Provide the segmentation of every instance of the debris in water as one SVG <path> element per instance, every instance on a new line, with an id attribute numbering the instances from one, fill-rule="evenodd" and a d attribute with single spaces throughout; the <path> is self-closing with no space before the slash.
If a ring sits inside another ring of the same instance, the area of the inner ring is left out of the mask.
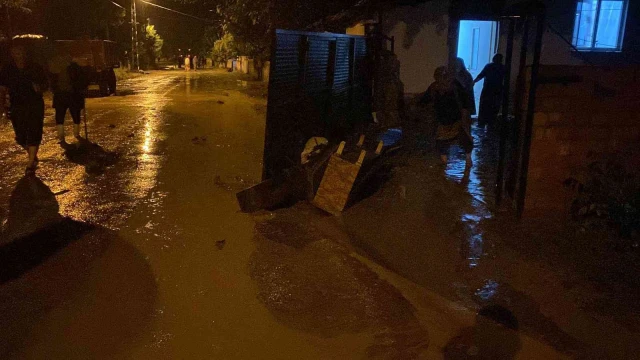
<path id="1" fill-rule="evenodd" d="M 220 104 L 225 104 L 225 102 L 220 100 L 218 100 L 217 103 Z"/>
<path id="2" fill-rule="evenodd" d="M 217 241 L 216 242 L 216 247 L 220 250 L 222 250 L 224 247 L 226 243 L 226 241 L 224 238 L 223 240 Z"/>
<path id="3" fill-rule="evenodd" d="M 207 141 L 207 137 L 205 136 L 200 137 L 196 136 L 197 137 L 192 138 L 192 143 L 196 144 L 197 145 L 201 144 Z"/>

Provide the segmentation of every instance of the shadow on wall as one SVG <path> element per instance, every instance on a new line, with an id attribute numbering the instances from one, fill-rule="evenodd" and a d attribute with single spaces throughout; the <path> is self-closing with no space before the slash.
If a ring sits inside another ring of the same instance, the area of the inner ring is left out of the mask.
<path id="1" fill-rule="evenodd" d="M 384 30 L 388 32 L 401 22 L 406 24 L 405 32 L 402 44 L 403 48 L 407 49 L 411 48 L 415 39 L 422 30 L 425 25 L 435 25 L 436 33 L 441 36 L 446 35 L 446 31 L 448 26 L 448 12 L 449 8 L 447 2 L 435 2 L 432 4 L 423 4 L 415 6 L 407 6 L 399 8 L 388 15 L 389 17 L 385 19 Z"/>
<path id="2" fill-rule="evenodd" d="M 122 353 L 139 337 L 151 318 L 157 296 L 155 277 L 143 255 L 135 248 L 118 236 L 116 232 L 98 226 L 72 220 L 58 215 L 58 204 L 52 191 L 38 177 L 24 177 L 17 184 L 11 196 L 8 220 L 1 234 L 0 251 L 0 352 L 0 358 L 110 358 Z"/>
<path id="3" fill-rule="evenodd" d="M 507 308 L 497 305 L 490 305 L 481 309 L 477 314 L 475 326 L 463 329 L 458 336 L 454 337 L 446 346 L 444 352 L 444 359 L 448 360 L 471 359 L 497 359 L 504 360 L 515 359 L 522 346 L 518 331 L 519 326 L 517 318 Z"/>

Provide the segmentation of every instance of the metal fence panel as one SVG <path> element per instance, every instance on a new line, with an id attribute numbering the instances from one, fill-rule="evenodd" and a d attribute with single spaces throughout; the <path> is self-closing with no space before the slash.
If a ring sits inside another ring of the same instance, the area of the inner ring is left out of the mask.
<path id="1" fill-rule="evenodd" d="M 299 157 L 307 140 L 314 136 L 323 136 L 336 141 L 347 134 L 356 125 L 370 119 L 371 105 L 371 90 L 368 66 L 368 49 L 366 37 L 327 33 L 317 33 L 277 30 L 274 42 L 271 65 L 264 158 L 264 178 L 270 178 L 300 161 Z"/>

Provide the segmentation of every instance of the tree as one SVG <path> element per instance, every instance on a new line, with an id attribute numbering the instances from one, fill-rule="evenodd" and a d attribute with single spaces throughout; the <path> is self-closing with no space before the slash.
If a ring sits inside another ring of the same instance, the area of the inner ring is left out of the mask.
<path id="1" fill-rule="evenodd" d="M 211 54 L 214 62 L 221 63 L 225 63 L 229 59 L 237 57 L 239 54 L 236 42 L 232 35 L 230 33 L 226 33 L 220 40 L 215 41 Z"/>
<path id="2" fill-rule="evenodd" d="M 154 25 L 148 24 L 144 29 L 144 35 L 141 46 L 144 50 L 145 61 L 148 67 L 155 67 L 156 63 L 156 60 L 162 57 L 162 50 L 164 42 L 162 38 L 157 32 Z"/>
<path id="3" fill-rule="evenodd" d="M 233 39 L 234 47 L 240 55 L 251 56 L 258 72 L 261 76 L 262 64 L 269 58 L 272 39 L 275 29 L 279 28 L 290 29 L 305 29 L 316 21 L 350 7 L 360 0 L 309 0 L 305 1 L 295 0 L 173 0 L 182 4 L 191 5 L 200 9 L 214 7 L 216 11 L 206 11 L 202 13 L 218 22 L 220 31 L 220 40 L 229 35 L 226 39 Z M 219 47 L 228 42 L 225 41 L 218 43 Z"/>
<path id="4" fill-rule="evenodd" d="M 25 13 L 29 13 L 32 11 L 28 6 L 31 0 L 0 0 L 0 12 L 2 20 L 2 26 L 0 26 L 0 40 L 4 37 L 10 38 L 14 35 L 14 31 L 12 25 L 11 17 L 12 13 L 16 12 Z"/>
<path id="5" fill-rule="evenodd" d="M 41 9 L 44 14 L 43 30 L 46 35 L 53 39 L 75 39 L 87 36 L 91 38 L 100 39 L 116 39 L 124 35 L 130 36 L 129 30 L 129 26 L 125 26 L 126 14 L 125 10 L 106 0 L 50 0 L 48 1 L 40 1 L 36 3 Z"/>

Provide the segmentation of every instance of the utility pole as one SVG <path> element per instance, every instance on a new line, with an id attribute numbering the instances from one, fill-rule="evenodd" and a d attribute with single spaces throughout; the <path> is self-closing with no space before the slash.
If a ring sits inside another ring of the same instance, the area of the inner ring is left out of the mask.
<path id="1" fill-rule="evenodd" d="M 136 6 L 136 0 L 131 0 L 131 20 L 132 28 L 131 32 L 132 40 L 131 39 L 132 45 L 132 49 L 131 53 L 132 59 L 132 70 L 135 64 L 136 70 L 140 70 L 139 62 L 138 43 L 137 15 Z"/>

